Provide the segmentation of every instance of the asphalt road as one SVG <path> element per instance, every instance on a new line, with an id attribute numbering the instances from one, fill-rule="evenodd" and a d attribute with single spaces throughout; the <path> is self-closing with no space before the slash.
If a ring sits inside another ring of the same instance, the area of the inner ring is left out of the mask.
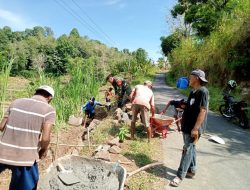
<path id="1" fill-rule="evenodd" d="M 194 179 L 184 179 L 178 188 L 169 186 L 169 181 L 175 177 L 179 164 L 183 145 L 182 134 L 171 129 L 166 139 L 162 139 L 162 148 L 164 160 L 163 160 L 166 173 L 166 186 L 162 189 L 169 190 L 173 189 L 184 190 L 250 190 L 250 133 L 229 122 L 218 114 L 209 111 L 208 116 L 208 122 L 205 135 L 202 136 L 197 144 L 197 166 L 198 164 L 197 173 Z M 188 97 L 183 96 L 175 89 L 165 85 L 165 74 L 157 74 L 153 85 L 156 105 L 157 108 L 161 111 L 170 99 L 186 98 Z M 213 142 L 208 140 L 209 135 L 217 135 L 225 141 L 224 145 Z M 171 110 L 166 115 L 172 115 Z"/>

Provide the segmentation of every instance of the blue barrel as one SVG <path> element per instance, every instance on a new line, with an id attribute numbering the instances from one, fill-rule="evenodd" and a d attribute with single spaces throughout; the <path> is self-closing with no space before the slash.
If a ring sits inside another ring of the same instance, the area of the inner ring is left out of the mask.
<path id="1" fill-rule="evenodd" d="M 177 88 L 184 89 L 188 88 L 189 85 L 188 82 L 189 84 L 188 79 L 187 77 L 180 77 L 177 81 L 176 86 Z"/>

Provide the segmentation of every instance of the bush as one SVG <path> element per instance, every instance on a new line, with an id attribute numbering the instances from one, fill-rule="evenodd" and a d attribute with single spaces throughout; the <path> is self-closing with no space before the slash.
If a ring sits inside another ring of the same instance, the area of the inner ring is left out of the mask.
<path id="1" fill-rule="evenodd" d="M 19 72 L 19 76 L 20 75 L 26 78 L 33 78 L 38 74 L 34 71 L 30 70 L 23 70 Z"/>

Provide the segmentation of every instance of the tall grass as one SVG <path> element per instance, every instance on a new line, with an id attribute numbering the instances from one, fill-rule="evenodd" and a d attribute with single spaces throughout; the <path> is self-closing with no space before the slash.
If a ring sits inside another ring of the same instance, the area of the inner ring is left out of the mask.
<path id="1" fill-rule="evenodd" d="M 98 92 L 98 88 L 103 80 L 98 79 L 95 68 L 95 64 L 94 60 L 90 59 L 86 60 L 79 58 L 69 60 L 68 74 L 69 72 L 70 77 L 69 81 L 64 84 L 61 83 L 60 79 L 56 79 L 54 86 L 56 94 L 52 104 L 56 107 L 57 115 L 57 119 L 66 121 L 71 114 L 77 114 L 80 110 L 82 104 L 90 98 L 90 96 L 96 96 Z"/>
<path id="2" fill-rule="evenodd" d="M 55 91 L 55 96 L 52 101 L 52 105 L 56 111 L 57 120 L 56 131 L 67 126 L 63 124 L 68 120 L 69 116 L 73 114 L 77 115 L 79 112 L 83 103 L 84 103 L 92 96 L 96 97 L 98 93 L 98 89 L 103 80 L 104 79 L 100 77 L 100 73 L 97 73 L 96 60 L 92 59 L 73 58 L 75 59 L 69 59 L 69 63 L 67 68 L 68 74 L 60 77 L 54 77 L 48 76 L 43 72 L 39 71 L 39 76 L 37 79 L 33 79 L 34 83 L 27 88 L 31 96 L 37 87 L 44 84 L 52 86 Z"/>
<path id="3" fill-rule="evenodd" d="M 0 75 L 0 100 L 1 106 L 0 113 L 1 119 L 4 116 L 5 106 L 4 107 L 5 104 L 7 92 L 8 85 L 8 81 L 10 74 L 10 73 L 14 59 L 12 59 L 5 65 L 4 65 Z"/>

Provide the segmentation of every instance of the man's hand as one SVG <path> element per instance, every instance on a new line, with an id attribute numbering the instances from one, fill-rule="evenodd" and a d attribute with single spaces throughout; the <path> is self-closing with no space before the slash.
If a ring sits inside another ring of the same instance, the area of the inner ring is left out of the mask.
<path id="1" fill-rule="evenodd" d="M 41 149 L 39 152 L 39 159 L 44 159 L 47 155 L 48 149 L 44 150 L 45 149 Z"/>
<path id="2" fill-rule="evenodd" d="M 193 129 L 191 132 L 191 137 L 195 139 L 194 140 L 193 144 L 195 144 L 197 142 L 199 138 L 199 134 L 197 129 Z"/>
<path id="3" fill-rule="evenodd" d="M 0 125 L 0 131 L 3 131 L 7 122 L 8 118 L 6 117 L 4 117 L 1 122 Z"/>

